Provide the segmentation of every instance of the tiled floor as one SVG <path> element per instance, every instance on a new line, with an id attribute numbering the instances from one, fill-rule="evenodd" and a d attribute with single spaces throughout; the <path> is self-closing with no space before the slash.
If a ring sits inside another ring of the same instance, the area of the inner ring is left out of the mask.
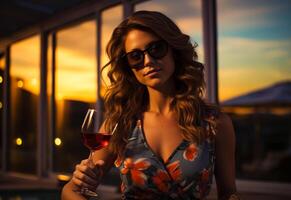
<path id="1" fill-rule="evenodd" d="M 291 185 L 278 183 L 279 184 L 269 183 L 256 182 L 244 181 L 237 181 L 237 185 L 238 191 L 240 195 L 242 200 L 291 200 Z M 55 181 L 26 180 L 17 178 L 6 178 L 0 176 L 0 199 L 2 199 L 1 195 L 7 195 L 8 194 L 13 195 L 20 192 L 23 194 L 29 193 L 27 191 L 33 191 L 38 194 L 45 193 L 51 194 L 53 191 L 55 197 L 52 199 L 59 199 L 58 197 L 60 193 L 61 186 Z M 100 196 L 100 199 L 109 200 L 119 200 L 121 195 L 117 191 L 116 187 L 100 185 L 98 192 Z M 207 200 L 213 200 L 217 199 L 216 194 L 215 183 L 214 186 Z M 49 198 L 39 198 L 39 195 L 38 198 L 32 198 L 38 200 L 51 199 Z"/>
<path id="2" fill-rule="evenodd" d="M 291 196 L 280 195 L 276 194 L 272 195 L 268 194 L 256 193 L 252 193 L 242 192 L 244 193 L 240 193 L 240 198 L 243 200 L 291 200 Z M 104 191 L 100 190 L 99 194 L 102 198 L 100 199 L 109 200 L 120 200 L 120 194 L 112 192 L 106 191 L 106 190 Z M 208 200 L 215 200 L 217 199 L 216 194 L 215 192 L 212 192 L 207 199 Z"/>

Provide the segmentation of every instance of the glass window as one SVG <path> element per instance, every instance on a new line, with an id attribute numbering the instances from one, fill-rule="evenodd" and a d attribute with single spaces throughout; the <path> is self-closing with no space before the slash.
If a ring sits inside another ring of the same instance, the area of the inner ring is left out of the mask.
<path id="1" fill-rule="evenodd" d="M 89 107 L 95 107 L 95 103 L 97 98 L 97 75 L 96 52 L 96 23 L 94 19 L 57 32 L 56 62 L 55 81 L 55 91 L 56 113 L 55 119 L 56 127 L 56 132 L 53 137 L 53 170 L 60 172 L 71 172 L 75 164 L 88 155 L 88 151 L 83 145 L 81 141 L 80 129 L 86 112 Z"/>
<path id="2" fill-rule="evenodd" d="M 9 151 L 8 166 L 10 171 L 14 171 L 32 174 L 36 174 L 36 161 L 37 139 L 37 124 L 40 87 L 40 36 L 35 36 L 16 43 L 11 46 L 11 66 L 10 70 L 11 86 L 11 103 L 10 134 L 8 135 L 9 145 Z"/>
<path id="3" fill-rule="evenodd" d="M 104 10 L 101 15 L 101 42 L 101 68 L 109 61 L 108 57 L 106 53 L 106 47 L 111 37 L 113 30 L 121 21 L 123 16 L 123 13 L 122 6 L 120 5 Z M 107 67 L 102 71 L 101 90 L 101 96 L 103 96 L 105 92 L 106 87 L 109 85 L 109 79 L 107 78 L 107 74 L 109 67 Z M 113 16 L 112 12 L 113 13 L 115 14 Z"/>
<path id="4" fill-rule="evenodd" d="M 237 141 L 237 177 L 245 179 L 272 180 L 273 181 L 291 181 L 291 175 L 290 171 L 291 163 L 291 128 L 290 124 L 291 118 L 291 42 L 290 1 L 284 0 L 279 2 L 269 0 L 264 2 L 247 0 L 243 1 L 236 0 L 230 1 L 225 0 L 218 4 L 218 36 L 219 68 L 218 72 L 219 82 L 219 100 L 225 111 L 229 113 L 233 120 L 235 128 Z"/>
<path id="5" fill-rule="evenodd" d="M 3 123 L 2 124 L 3 116 L 3 98 L 4 88 L 3 86 L 4 76 L 5 62 L 5 58 L 3 53 L 1 56 L 0 54 L 0 134 L 0 158 L 1 162 L 0 164 L 0 168 L 2 168 L 2 145 Z"/>
<path id="6" fill-rule="evenodd" d="M 140 3 L 135 6 L 135 11 L 142 10 L 148 10 L 157 11 L 161 12 L 166 15 L 173 20 L 178 25 L 182 32 L 189 35 L 193 44 L 197 42 L 198 46 L 196 50 L 198 54 L 198 60 L 203 63 L 204 57 L 203 51 L 202 30 L 202 17 L 201 0 L 180 0 L 178 4 L 176 0 L 156 0 L 154 1 L 147 1 Z"/>

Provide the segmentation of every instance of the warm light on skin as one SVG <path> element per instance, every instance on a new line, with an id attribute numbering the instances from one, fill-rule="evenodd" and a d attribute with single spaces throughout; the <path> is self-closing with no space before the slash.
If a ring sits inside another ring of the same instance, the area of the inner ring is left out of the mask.
<path id="1" fill-rule="evenodd" d="M 55 140 L 54 141 L 56 146 L 60 146 L 62 143 L 61 139 L 59 138 L 55 138 Z"/>
<path id="2" fill-rule="evenodd" d="M 3 105 L 1 101 L 0 104 L 0 109 L 2 109 Z"/>
<path id="3" fill-rule="evenodd" d="M 3 77 L 1 75 L 0 77 L 0 83 L 4 82 L 3 81 Z"/>
<path id="4" fill-rule="evenodd" d="M 22 88 L 24 86 L 24 82 L 21 80 L 17 82 L 17 86 L 20 88 Z"/>
<path id="5" fill-rule="evenodd" d="M 23 142 L 21 138 L 18 138 L 14 141 L 16 141 L 16 145 L 19 146 L 21 146 Z"/>

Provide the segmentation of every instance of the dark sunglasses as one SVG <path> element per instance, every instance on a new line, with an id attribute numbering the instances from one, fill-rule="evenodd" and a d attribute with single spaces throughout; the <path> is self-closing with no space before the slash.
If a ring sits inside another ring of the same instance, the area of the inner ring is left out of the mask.
<path id="1" fill-rule="evenodd" d="M 123 58 L 126 58 L 128 63 L 129 64 L 131 68 L 141 68 L 144 66 L 144 62 L 145 52 L 149 54 L 152 58 L 156 59 L 160 59 L 167 55 L 168 49 L 168 45 L 166 41 L 162 40 L 157 40 L 159 41 L 155 41 L 148 44 L 145 50 L 141 50 L 137 49 L 127 53 L 123 55 Z"/>

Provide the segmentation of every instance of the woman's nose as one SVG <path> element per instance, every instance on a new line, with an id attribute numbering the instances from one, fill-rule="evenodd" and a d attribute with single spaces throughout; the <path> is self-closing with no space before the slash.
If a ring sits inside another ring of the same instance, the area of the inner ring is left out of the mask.
<path id="1" fill-rule="evenodd" d="M 156 59 L 155 59 L 152 57 L 147 53 L 145 53 L 144 56 L 144 65 L 145 67 L 149 65 L 155 64 L 156 63 Z"/>

